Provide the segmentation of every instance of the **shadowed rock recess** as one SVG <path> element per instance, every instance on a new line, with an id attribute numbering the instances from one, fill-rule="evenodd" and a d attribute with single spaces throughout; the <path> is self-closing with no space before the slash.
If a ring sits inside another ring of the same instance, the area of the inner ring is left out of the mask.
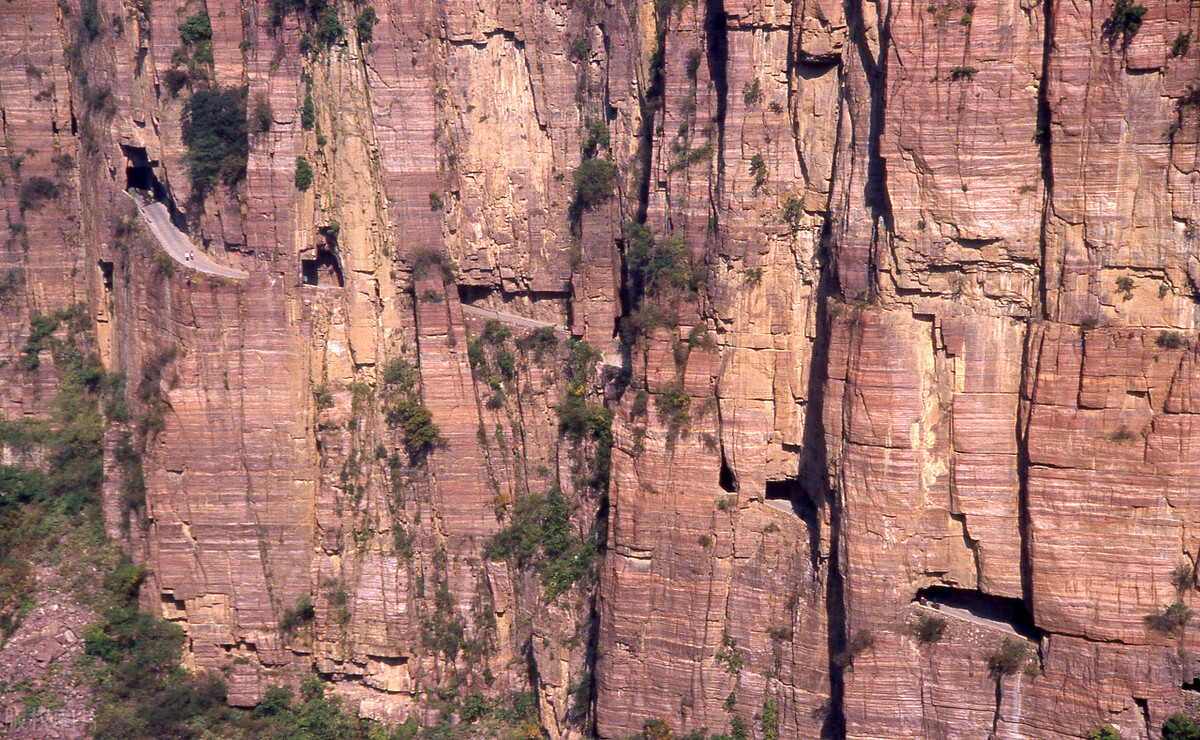
<path id="1" fill-rule="evenodd" d="M 1200 13 L 1186 2 L 1150 3 L 1144 15 L 1089 1 L 575 0 L 24 0 L 0 4 L 0 207 L 10 227 L 0 249 L 0 413 L 6 421 L 52 419 L 62 361 L 43 317 L 74 315 L 108 373 L 123 374 L 126 415 L 104 410 L 104 529 L 146 572 L 139 606 L 184 630 L 183 667 L 223 677 L 230 705 L 254 708 L 272 686 L 298 687 L 312 674 L 359 716 L 406 729 L 458 722 L 462 738 L 507 715 L 523 738 L 694 737 L 877 739 L 1082 738 L 1104 726 L 1147 740 L 1176 712 L 1199 712 L 1200 630 L 1192 624 L 1200 543 Z M 10 693 L 0 695 L 4 729 L 20 727 Z M 144 220 L 125 189 L 156 202 Z M 5 463 L 19 460 L 18 443 L 3 437 Z"/>

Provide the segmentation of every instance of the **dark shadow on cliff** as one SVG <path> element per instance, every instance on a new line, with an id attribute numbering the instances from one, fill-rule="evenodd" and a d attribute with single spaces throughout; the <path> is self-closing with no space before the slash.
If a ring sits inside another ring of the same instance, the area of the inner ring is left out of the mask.
<path id="1" fill-rule="evenodd" d="M 843 652 L 846 644 L 845 613 L 842 579 L 839 566 L 840 528 L 841 512 L 839 494 L 833 490 L 829 478 L 829 466 L 824 418 L 825 394 L 828 378 L 829 349 L 831 324 L 827 303 L 839 290 L 829 257 L 832 236 L 829 221 L 826 217 L 819 252 L 820 273 L 815 297 L 817 323 L 807 388 L 807 398 L 799 483 L 802 491 L 798 493 L 814 507 L 813 521 L 810 527 L 810 538 L 817 543 L 814 564 L 819 561 L 820 521 L 814 514 L 822 508 L 827 509 L 830 529 L 830 550 L 827 554 L 826 595 L 828 664 L 830 687 L 830 701 L 820 737 L 839 740 L 845 736 L 843 668 L 835 664 L 831 657 Z"/>

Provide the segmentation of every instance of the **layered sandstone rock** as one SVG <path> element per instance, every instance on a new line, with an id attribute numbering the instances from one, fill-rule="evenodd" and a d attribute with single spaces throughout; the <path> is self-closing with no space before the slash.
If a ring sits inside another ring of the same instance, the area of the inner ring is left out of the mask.
<path id="1" fill-rule="evenodd" d="M 1075 738 L 1106 722 L 1144 739 L 1189 698 L 1195 635 L 1148 630 L 1145 618 L 1196 593 L 1172 574 L 1198 560 L 1195 395 L 1197 258 L 1197 51 L 1175 43 L 1196 21 L 1178 7 L 1152 7 L 1129 43 L 1104 35 L 1109 5 L 738 1 L 734 2 L 380 2 L 370 43 L 357 39 L 357 4 L 339 7 L 345 39 L 312 51 L 307 18 L 216 1 L 205 4 L 99 4 L 103 30 L 93 38 L 81 27 L 81 9 L 41 2 L 6 5 L 0 85 L 6 142 L 0 196 L 10 227 L 0 266 L 5 419 L 45 415 L 55 373 L 47 352 L 40 373 L 19 368 L 31 316 L 86 301 L 106 366 L 126 374 L 134 418 L 107 435 L 114 447 L 127 432 L 143 457 L 148 501 L 122 524 L 119 465 L 109 471 L 108 529 L 154 571 L 143 604 L 188 629 L 188 666 L 227 671 L 232 702 L 253 705 L 267 686 L 316 670 L 373 717 L 433 719 L 421 696 L 439 685 L 501 697 L 532 689 L 549 735 L 625 737 L 657 718 L 680 730 L 728 731 L 738 718 L 756 737 Z M 606 532 L 597 572 L 547 604 L 538 575 L 483 555 L 521 497 L 559 485 L 572 503 L 574 533 Z M 179 119 L 189 93 L 206 82 L 244 88 L 269 108 L 270 125 L 250 136 L 246 177 L 233 187 L 192 192 Z M 231 282 L 168 263 L 148 236 L 128 227 L 125 168 L 145 156 L 203 250 L 251 276 Z M 678 239 L 703 281 L 667 301 L 676 321 L 615 335 L 640 306 L 621 241 L 625 221 L 643 222 L 659 240 Z M 554 413 L 570 388 L 614 411 L 611 484 L 596 491 L 579 474 L 593 443 L 573 444 Z M 213 22 L 213 65 L 192 64 L 189 84 L 170 94 L 179 22 L 203 9 Z M 413 464 L 392 410 L 405 392 L 430 411 L 445 444 Z M 586 155 L 615 162 L 613 197 L 588 209 L 574 203 L 573 171 Z M 940 642 L 923 645 L 914 633 L 919 593 L 960 604 Z M 1024 671 L 995 673 L 988 662 L 1016 627 L 1033 642 Z M 581 338 L 604 354 L 595 375 L 572 386 L 566 338 Z M 515 336 L 477 345 L 487 321 L 471 307 L 499 311 Z M 551 325 L 557 349 L 542 354 L 515 340 Z M 397 357 L 417 369 L 410 392 L 384 380 Z M 306 597 L 315 618 L 294 631 L 279 624 Z M 314 184 L 302 193 L 292 184 L 298 155 L 313 163 Z M 57 197 L 29 200 L 35 177 L 55 183 Z M 305 130 L 300 109 L 311 94 L 316 122 Z M 513 378 L 498 370 L 501 349 L 513 358 Z"/>

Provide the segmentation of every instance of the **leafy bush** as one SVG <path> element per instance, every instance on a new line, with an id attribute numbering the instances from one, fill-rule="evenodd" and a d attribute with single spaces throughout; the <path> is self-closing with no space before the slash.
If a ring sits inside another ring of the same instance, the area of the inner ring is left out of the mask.
<path id="1" fill-rule="evenodd" d="M 1093 730 L 1087 735 L 1087 740 L 1121 740 L 1121 735 L 1116 729 L 1107 725 Z"/>
<path id="2" fill-rule="evenodd" d="M 295 187 L 302 192 L 307 191 L 313 182 L 314 176 L 314 172 L 312 167 L 305 157 L 299 155 L 296 159 L 296 164 L 294 178 Z"/>
<path id="3" fill-rule="evenodd" d="M 1140 4 L 1134 5 L 1132 0 L 1115 0 L 1110 16 L 1105 22 L 1102 30 L 1105 37 L 1113 43 L 1119 36 L 1126 45 L 1139 31 L 1143 18 L 1147 11 L 1146 7 Z"/>
<path id="4" fill-rule="evenodd" d="M 327 47 L 339 42 L 344 38 L 344 29 L 338 16 L 336 5 L 327 5 L 320 13 L 314 36 L 317 41 Z"/>
<path id="5" fill-rule="evenodd" d="M 1191 32 L 1180 32 L 1172 43 L 1171 52 L 1171 56 L 1178 57 L 1185 55 L 1190 48 Z"/>
<path id="6" fill-rule="evenodd" d="M 843 650 L 833 656 L 832 661 L 835 665 L 844 668 L 849 667 L 858 656 L 874 647 L 874 637 L 870 631 L 865 629 L 858 629 L 848 642 Z"/>
<path id="7" fill-rule="evenodd" d="M 1163 612 L 1149 615 L 1144 618 L 1147 627 L 1153 631 L 1168 635 L 1180 633 L 1190 619 L 1192 613 L 1180 600 L 1165 608 Z"/>
<path id="8" fill-rule="evenodd" d="M 1132 278 L 1128 276 L 1121 276 L 1116 279 L 1116 284 L 1118 291 L 1124 294 L 1124 300 L 1128 301 L 1132 299 L 1132 292 L 1134 285 Z"/>
<path id="9" fill-rule="evenodd" d="M 742 651 L 737 648 L 736 640 L 725 634 L 722 639 L 722 649 L 717 652 L 714 656 L 715 661 L 723 666 L 726 672 L 735 677 L 739 675 L 744 666 L 744 656 Z"/>
<path id="10" fill-rule="evenodd" d="M 799 227 L 803 218 L 803 207 L 801 199 L 796 196 L 790 196 L 783 206 L 782 214 L 784 221 L 794 229 Z"/>
<path id="11" fill-rule="evenodd" d="M 735 715 L 731 721 L 730 729 L 730 733 L 732 740 L 747 740 L 748 736 L 748 729 L 743 719 L 739 716 Z"/>
<path id="12" fill-rule="evenodd" d="M 616 165 L 609 161 L 597 158 L 585 159 L 574 173 L 574 184 L 576 197 L 580 205 L 585 208 L 590 208 L 603 202 L 612 195 L 617 171 Z"/>
<path id="13" fill-rule="evenodd" d="M 573 61 L 578 62 L 586 60 L 590 56 L 591 50 L 591 40 L 589 35 L 586 31 L 583 35 L 574 38 L 570 43 L 568 57 Z"/>
<path id="14" fill-rule="evenodd" d="M 570 340 L 567 364 L 568 381 L 564 400 L 556 408 L 559 419 L 559 432 L 575 443 L 575 453 L 580 456 L 579 444 L 586 440 L 593 444 L 593 453 L 588 462 L 588 477 L 581 483 L 600 489 L 608 486 L 613 438 L 612 431 L 612 412 L 600 405 L 589 404 L 586 399 L 588 382 L 602 354 L 583 341 Z"/>
<path id="15" fill-rule="evenodd" d="M 250 117 L 250 120 L 254 133 L 264 133 L 268 131 L 273 123 L 274 115 L 265 93 L 261 92 L 257 92 L 254 97 L 254 101 Z"/>
<path id="16" fill-rule="evenodd" d="M 298 628 L 311 622 L 315 617 L 315 610 L 308 595 L 301 595 L 297 601 L 295 607 L 285 610 L 280 622 L 280 629 L 290 634 Z"/>
<path id="17" fill-rule="evenodd" d="M 764 702 L 761 714 L 761 728 L 763 732 L 763 740 L 779 740 L 779 725 L 778 709 L 773 699 L 767 698 Z"/>
<path id="18" fill-rule="evenodd" d="M 951 69 L 950 76 L 950 81 L 972 80 L 978 72 L 978 69 L 973 66 L 957 66 Z"/>
<path id="19" fill-rule="evenodd" d="M 759 102 L 762 98 L 762 93 L 759 79 L 755 76 L 751 81 L 747 81 L 743 87 L 743 96 L 745 105 L 749 107 Z"/>
<path id="20" fill-rule="evenodd" d="M 483 331 L 480 336 L 482 341 L 493 346 L 500 346 L 511 337 L 512 332 L 503 323 L 496 319 L 489 319 L 486 323 Z"/>
<path id="21" fill-rule="evenodd" d="M 589 572 L 597 552 L 596 536 L 581 536 L 572 531 L 570 519 L 571 508 L 563 495 L 557 488 L 553 488 L 545 496 L 529 495 L 518 499 L 514 505 L 510 524 L 495 534 L 485 547 L 484 556 L 492 560 L 507 560 L 516 567 L 523 569 L 531 567 L 537 570 L 544 588 L 546 601 L 552 600 Z"/>
<path id="22" fill-rule="evenodd" d="M 360 44 L 368 44 L 372 41 L 373 35 L 373 29 L 378 20 L 377 15 L 373 7 L 368 5 L 356 16 L 355 25 L 358 40 Z"/>
<path id="23" fill-rule="evenodd" d="M 416 251 L 412 257 L 412 270 L 414 278 L 423 277 L 431 267 L 436 267 L 441 271 L 443 280 L 447 282 L 455 279 L 455 266 L 444 254 L 434 249 L 427 248 Z"/>
<path id="24" fill-rule="evenodd" d="M 1193 565 L 1189 562 L 1182 563 L 1174 568 L 1170 577 L 1170 581 L 1177 593 L 1182 594 L 1195 586 L 1195 570 Z"/>
<path id="25" fill-rule="evenodd" d="M 384 366 L 382 380 L 386 385 L 393 386 L 402 393 L 411 393 L 415 389 L 416 381 L 416 370 L 410 362 L 402 357 L 396 357 Z"/>
<path id="26" fill-rule="evenodd" d="M 1011 675 L 1020 671 L 1028 657 L 1028 645 L 1024 640 L 1013 637 L 1008 637 L 999 648 L 988 657 L 989 670 L 995 675 Z"/>
<path id="27" fill-rule="evenodd" d="M 1160 348 L 1170 350 L 1179 349 L 1186 346 L 1187 342 L 1179 332 L 1171 331 L 1161 331 L 1157 336 L 1154 343 Z"/>
<path id="28" fill-rule="evenodd" d="M 677 384 L 664 389 L 657 395 L 655 400 L 660 419 L 668 423 L 668 431 L 667 444 L 668 448 L 673 447 L 675 439 L 691 422 L 690 408 L 692 400 L 690 395 L 683 390 L 682 386 Z"/>
<path id="29" fill-rule="evenodd" d="M 765 161 L 761 154 L 756 153 L 751 158 L 749 168 L 749 172 L 754 177 L 754 188 L 761 188 L 766 182 L 768 178 L 768 173 Z"/>
<path id="30" fill-rule="evenodd" d="M 542 327 L 519 339 L 516 343 L 517 347 L 523 351 L 533 353 L 535 361 L 541 362 L 545 355 L 553 352 L 557 349 L 558 341 L 553 329 L 549 327 Z"/>
<path id="31" fill-rule="evenodd" d="M 207 13 L 201 12 L 189 17 L 179 25 L 178 29 L 182 40 L 185 44 L 192 45 L 204 41 L 210 41 L 213 33 L 210 19 Z"/>
<path id="32" fill-rule="evenodd" d="M 697 270 L 693 267 L 688 249 L 682 237 L 674 237 L 659 242 L 645 225 L 628 220 L 622 227 L 622 237 L 626 263 L 636 294 L 654 296 L 669 290 L 693 292 L 698 289 L 700 280 Z"/>
<path id="33" fill-rule="evenodd" d="M 610 135 L 607 123 L 602 119 L 589 119 L 586 121 L 587 137 L 582 148 L 585 159 L 594 157 L 600 147 L 606 148 L 610 146 Z"/>
<path id="34" fill-rule="evenodd" d="M 33 176 L 22 183 L 19 195 L 19 204 L 22 211 L 39 209 L 45 201 L 56 198 L 59 193 L 59 186 L 54 181 L 42 176 Z"/>
<path id="35" fill-rule="evenodd" d="M 513 380 L 516 374 L 515 356 L 504 347 L 496 351 L 495 358 L 497 367 L 505 381 L 509 381 Z"/>
<path id="36" fill-rule="evenodd" d="M 426 456 L 436 448 L 446 447 L 446 440 L 441 435 L 438 426 L 433 422 L 431 412 L 422 405 L 414 401 L 406 401 L 395 406 L 388 414 L 388 422 L 401 426 L 403 442 L 413 465 L 424 460 Z"/>
<path id="37" fill-rule="evenodd" d="M 176 96 L 180 90 L 190 82 L 190 75 L 187 70 L 174 67 L 163 72 L 163 80 L 171 97 Z"/>
<path id="38" fill-rule="evenodd" d="M 918 621 L 914 629 L 914 633 L 920 643 L 927 644 L 935 643 L 941 640 L 945 633 L 947 628 L 947 620 L 944 618 L 923 613 L 918 616 Z"/>
<path id="39" fill-rule="evenodd" d="M 714 148 L 711 143 L 707 142 L 699 146 L 687 148 L 681 151 L 677 160 L 672 164 L 670 168 L 672 172 L 683 170 L 699 163 L 710 159 L 714 153 Z"/>
<path id="40" fill-rule="evenodd" d="M 246 87 L 213 87 L 195 91 L 184 106 L 183 117 L 183 141 L 188 147 L 187 161 L 192 185 L 202 190 L 214 184 L 219 177 L 227 186 L 233 186 L 245 176 L 248 151 L 248 140 L 246 120 Z"/>
<path id="41" fill-rule="evenodd" d="M 1181 713 L 1175 713 L 1166 720 L 1162 727 L 1162 740 L 1200 740 L 1200 725 L 1191 718 Z"/>
<path id="42" fill-rule="evenodd" d="M 315 124 L 315 105 L 310 88 L 307 92 L 301 108 L 301 125 L 304 130 L 311 130 Z"/>
<path id="43" fill-rule="evenodd" d="M 103 33 L 103 22 L 99 12 L 97 0 L 84 0 L 81 4 L 81 17 L 83 29 L 87 36 L 89 41 L 94 40 Z"/>
<path id="44" fill-rule="evenodd" d="M 1130 430 L 1125 426 L 1121 425 L 1110 434 L 1110 439 L 1115 442 L 1121 443 L 1135 440 L 1137 436 L 1134 432 Z"/>

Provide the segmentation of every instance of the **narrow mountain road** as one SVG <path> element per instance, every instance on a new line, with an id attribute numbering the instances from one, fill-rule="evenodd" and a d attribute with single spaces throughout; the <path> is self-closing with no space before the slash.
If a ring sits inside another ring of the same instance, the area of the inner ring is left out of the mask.
<path id="1" fill-rule="evenodd" d="M 1028 640 L 1026 636 L 1021 634 L 1014 626 L 1006 622 L 979 617 L 968 610 L 943 604 L 932 605 L 936 602 L 931 601 L 924 605 L 917 604 L 918 608 L 931 615 L 939 615 L 951 617 L 975 624 L 981 627 L 1002 632 Z"/>
<path id="2" fill-rule="evenodd" d="M 564 328 L 554 324 L 538 321 L 524 317 L 463 304 L 462 308 L 464 313 L 497 320 L 501 322 L 532 329 L 549 328 L 557 332 L 567 332 Z"/>
<path id="3" fill-rule="evenodd" d="M 235 279 L 242 279 L 250 277 L 248 273 L 217 264 L 201 251 L 197 250 L 189 238 L 172 223 L 168 209 L 164 203 L 157 201 L 147 202 L 137 194 L 127 191 L 159 244 L 180 265 L 206 274 Z M 185 255 L 189 250 L 195 255 L 192 260 L 185 259 Z"/>

